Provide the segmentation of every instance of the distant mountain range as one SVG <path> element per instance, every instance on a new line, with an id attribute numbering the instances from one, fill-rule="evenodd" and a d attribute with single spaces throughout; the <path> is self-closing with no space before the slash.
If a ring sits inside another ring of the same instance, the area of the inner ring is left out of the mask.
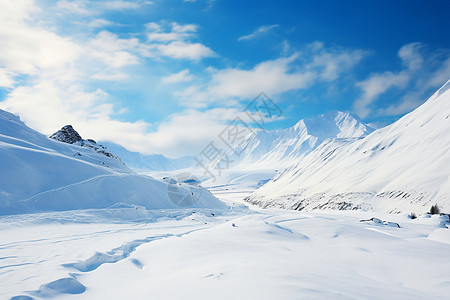
<path id="1" fill-rule="evenodd" d="M 235 159 L 241 167 L 247 167 L 257 169 L 278 167 L 276 168 L 285 168 L 293 165 L 300 159 L 312 151 L 324 141 L 331 138 L 361 138 L 372 132 L 375 129 L 363 123 L 358 117 L 350 113 L 338 111 L 333 111 L 314 118 L 300 120 L 297 124 L 287 129 L 268 131 L 257 131 L 255 136 L 246 137 L 252 141 L 244 142 L 243 145 L 248 145 L 243 151 L 239 158 Z M 241 152 L 239 148 L 237 152 Z"/>

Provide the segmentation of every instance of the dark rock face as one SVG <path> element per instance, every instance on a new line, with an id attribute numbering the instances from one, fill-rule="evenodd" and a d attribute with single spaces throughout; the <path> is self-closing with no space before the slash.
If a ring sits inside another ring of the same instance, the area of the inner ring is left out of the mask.
<path id="1" fill-rule="evenodd" d="M 67 125 L 61 128 L 61 129 L 50 136 L 50 138 L 63 142 L 71 144 L 73 144 L 82 140 L 82 137 L 77 133 L 79 132 L 75 131 L 71 125 Z"/>

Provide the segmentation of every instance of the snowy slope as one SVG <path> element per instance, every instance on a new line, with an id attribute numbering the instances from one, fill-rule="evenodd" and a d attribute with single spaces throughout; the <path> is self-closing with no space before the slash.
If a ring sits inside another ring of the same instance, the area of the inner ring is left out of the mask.
<path id="1" fill-rule="evenodd" d="M 329 138 L 359 138 L 371 133 L 374 129 L 364 123 L 352 114 L 338 111 L 334 111 L 319 116 L 315 118 L 301 120 L 292 127 L 283 130 L 265 131 L 257 131 L 255 136 L 250 136 L 246 138 L 252 142 L 243 142 L 244 145 L 250 144 L 244 150 L 238 159 L 240 167 L 244 166 L 255 169 L 266 169 L 275 166 L 278 168 L 288 167 L 313 150 L 325 140 Z"/>
<path id="2" fill-rule="evenodd" d="M 269 299 L 295 300 L 307 299 L 447 299 L 450 286 L 450 261 L 448 251 L 450 236 L 449 224 L 443 216 L 423 216 L 413 220 L 404 215 L 375 214 L 379 218 L 399 223 L 401 228 L 359 220 L 371 218 L 374 214 L 358 211 L 305 213 L 296 211 L 266 210 L 245 215 L 228 212 L 214 216 L 208 210 L 189 210 L 152 214 L 142 222 L 111 222 L 94 210 L 86 212 L 66 212 L 0 217 L 0 299 L 94 299 L 122 300 L 127 299 L 215 299 Z"/>
<path id="3" fill-rule="evenodd" d="M 53 140 L 29 128 L 16 116 L 0 110 L 0 215 L 46 211 L 53 211 L 92 208 L 103 208 L 119 203 L 124 203 L 142 206 L 149 209 L 158 208 L 177 208 L 168 195 L 168 183 L 156 180 L 148 176 L 139 175 L 131 171 L 120 159 L 106 156 L 89 147 L 82 147 Z M 193 193 L 200 199 L 193 207 L 225 207 L 222 203 L 216 199 L 207 191 L 197 187 L 183 185 L 179 188 L 180 193 Z"/>
<path id="4" fill-rule="evenodd" d="M 338 209 L 359 209 L 394 212 L 407 212 L 414 211 L 420 213 L 428 211 L 431 205 L 436 203 L 445 211 L 450 211 L 450 80 L 425 103 L 414 111 L 389 126 L 379 130 L 360 140 L 337 139 L 325 142 L 309 155 L 302 159 L 296 167 L 287 170 L 250 196 L 249 201 L 264 207 L 273 206 L 300 210 L 323 209 L 327 208 Z"/>
<path id="5" fill-rule="evenodd" d="M 145 155 L 137 152 L 133 152 L 128 150 L 124 147 L 120 145 L 110 142 L 101 142 L 101 144 L 105 146 L 118 156 L 131 168 L 138 170 L 168 171 L 182 169 L 190 167 L 194 165 L 195 161 L 193 157 L 187 156 L 174 159 L 168 158 L 161 154 L 157 154 Z"/>

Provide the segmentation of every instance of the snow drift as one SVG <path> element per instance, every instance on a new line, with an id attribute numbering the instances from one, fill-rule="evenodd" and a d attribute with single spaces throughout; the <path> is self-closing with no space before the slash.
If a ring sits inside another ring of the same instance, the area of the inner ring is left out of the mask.
<path id="1" fill-rule="evenodd" d="M 16 116 L 0 109 L 0 215 L 49 211 L 56 211 L 108 207 L 117 203 L 123 203 L 136 205 L 151 209 L 178 208 L 168 196 L 168 183 L 132 172 L 120 159 L 113 155 L 105 155 L 109 152 L 88 140 L 88 145 L 63 143 L 49 138 L 29 128 Z M 225 208 L 224 204 L 212 196 L 209 192 L 198 187 L 185 184 L 179 184 L 179 191 L 186 194 L 191 193 L 199 196 L 198 200 L 192 207 Z"/>
<path id="2" fill-rule="evenodd" d="M 389 126 L 375 131 L 363 139 L 336 139 L 325 141 L 317 149 L 306 156 L 295 166 L 283 172 L 250 196 L 247 201 L 264 207 L 277 207 L 300 210 L 325 209 L 358 209 L 393 212 L 411 212 L 426 213 L 435 202 L 445 211 L 450 211 L 450 80 L 443 86 L 425 103 L 414 111 Z"/>

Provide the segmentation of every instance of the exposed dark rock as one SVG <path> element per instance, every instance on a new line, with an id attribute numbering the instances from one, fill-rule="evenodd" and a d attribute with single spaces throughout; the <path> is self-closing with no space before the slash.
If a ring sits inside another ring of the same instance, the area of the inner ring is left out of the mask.
<path id="1" fill-rule="evenodd" d="M 67 125 L 61 128 L 61 129 L 50 136 L 50 138 L 66 143 L 73 144 L 82 140 L 82 137 L 77 133 L 79 132 L 75 131 L 71 125 Z"/>

